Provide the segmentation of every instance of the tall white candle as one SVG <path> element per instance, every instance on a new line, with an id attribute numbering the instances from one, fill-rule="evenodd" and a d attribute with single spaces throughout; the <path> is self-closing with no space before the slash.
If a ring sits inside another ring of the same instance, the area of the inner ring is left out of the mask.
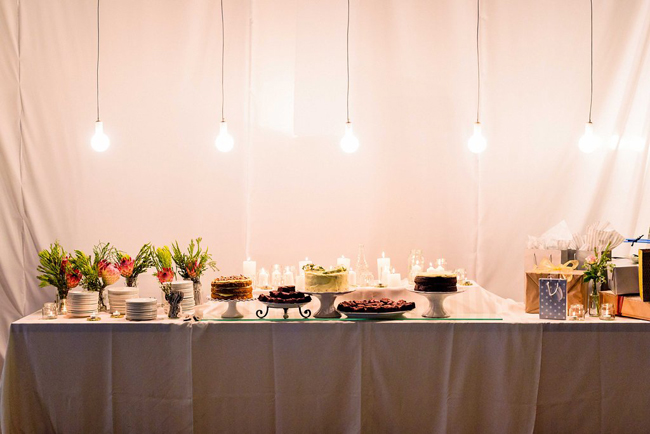
<path id="1" fill-rule="evenodd" d="M 346 257 L 342 255 L 340 258 L 337 258 L 337 265 L 345 267 L 348 270 L 350 270 L 351 259 Z"/>
<path id="2" fill-rule="evenodd" d="M 293 273 L 288 266 L 287 268 L 286 266 L 283 276 L 283 285 L 286 286 L 295 286 L 294 278 L 294 274 Z"/>
<path id="3" fill-rule="evenodd" d="M 243 275 L 252 279 L 254 279 L 256 275 L 256 261 L 251 261 L 249 257 L 246 261 L 243 261 Z"/>
<path id="4" fill-rule="evenodd" d="M 296 276 L 295 287 L 296 287 L 296 291 L 304 291 L 305 289 L 305 276 L 303 275 L 298 275 L 300 276 Z"/>
<path id="5" fill-rule="evenodd" d="M 388 285 L 389 275 L 391 274 L 390 270 L 388 266 L 384 266 L 386 267 L 383 267 L 380 277 L 380 283 L 387 286 Z"/>
<path id="6" fill-rule="evenodd" d="M 399 273 L 395 273 L 393 268 L 393 273 L 390 273 L 388 277 L 388 281 L 387 286 L 390 288 L 397 288 L 401 286 L 401 276 Z"/>
<path id="7" fill-rule="evenodd" d="M 349 285 L 354 286 L 358 285 L 357 284 L 357 276 L 356 272 L 352 269 L 349 269 L 348 274 L 348 279 Z"/>
<path id="8" fill-rule="evenodd" d="M 304 272 L 303 267 L 308 264 L 312 264 L 312 261 L 309 260 L 307 256 L 304 261 L 299 261 L 298 266 L 299 264 L 299 273 L 300 275 L 304 275 Z"/>
<path id="9" fill-rule="evenodd" d="M 263 268 L 262 268 L 259 274 L 258 279 L 258 286 L 261 287 L 268 287 L 269 285 L 269 275 L 267 271 Z"/>
<path id="10" fill-rule="evenodd" d="M 385 266 L 390 267 L 390 258 L 386 257 L 384 252 L 382 252 L 382 257 L 377 259 L 378 278 L 381 278 L 382 273 L 384 269 Z"/>

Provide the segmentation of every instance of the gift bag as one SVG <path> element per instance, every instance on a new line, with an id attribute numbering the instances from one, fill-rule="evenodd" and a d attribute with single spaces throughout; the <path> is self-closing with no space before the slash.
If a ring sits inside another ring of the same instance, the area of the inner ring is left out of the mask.
<path id="1" fill-rule="evenodd" d="M 567 280 L 554 278 L 541 278 L 539 281 L 539 313 L 540 319 L 551 319 L 566 320 L 567 298 Z"/>
<path id="2" fill-rule="evenodd" d="M 567 282 L 566 295 L 568 307 L 574 304 L 582 304 L 587 310 L 588 302 L 588 283 L 584 281 L 584 271 L 575 269 L 577 266 L 577 261 L 570 261 L 567 263 L 555 266 L 546 259 L 543 263 L 531 270 L 526 272 L 525 291 L 525 312 L 535 314 L 539 313 L 540 290 L 539 285 L 539 280 L 543 278 L 564 278 Z"/>

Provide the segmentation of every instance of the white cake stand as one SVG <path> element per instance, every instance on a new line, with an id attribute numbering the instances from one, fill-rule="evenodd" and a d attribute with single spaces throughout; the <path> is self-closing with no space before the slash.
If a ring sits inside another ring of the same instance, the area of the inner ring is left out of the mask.
<path id="1" fill-rule="evenodd" d="M 228 303 L 227 309 L 222 313 L 221 318 L 230 319 L 237 319 L 245 317 L 237 308 L 237 304 L 241 302 L 249 302 L 257 300 L 253 298 L 251 299 L 238 299 L 226 300 L 214 299 L 210 298 L 209 300 L 212 302 L 224 303 Z"/>
<path id="2" fill-rule="evenodd" d="M 447 318 L 451 315 L 444 309 L 444 301 L 447 297 L 464 292 L 464 289 L 460 289 L 456 291 L 444 292 L 432 292 L 416 291 L 412 289 L 408 289 L 410 291 L 423 296 L 429 301 L 429 309 L 421 315 L 426 318 Z"/>
<path id="3" fill-rule="evenodd" d="M 318 298 L 320 302 L 320 306 L 319 311 L 315 313 L 314 318 L 340 318 L 341 314 L 337 311 L 334 305 L 335 301 L 338 296 L 351 293 L 355 291 L 355 289 L 350 289 L 342 292 L 312 292 L 302 291 L 303 293 L 308 294 L 314 296 Z"/>

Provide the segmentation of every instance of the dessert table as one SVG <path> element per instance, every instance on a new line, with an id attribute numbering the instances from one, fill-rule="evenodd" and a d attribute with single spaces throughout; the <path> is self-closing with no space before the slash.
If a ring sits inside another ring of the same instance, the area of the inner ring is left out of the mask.
<path id="1" fill-rule="evenodd" d="M 590 320 L 583 322 L 548 321 L 523 313 L 523 305 L 497 296 L 476 285 L 447 300 L 451 319 L 426 319 L 419 316 L 427 301 L 415 294 L 397 289 L 392 296 L 415 299 L 419 310 L 403 320 L 385 321 L 300 319 L 294 311 L 289 320 L 281 320 L 279 311 L 261 321 L 249 313 L 258 303 L 244 303 L 245 320 L 220 320 L 223 304 L 212 304 L 205 312 L 207 320 L 186 322 L 163 318 L 148 322 L 130 322 L 105 316 L 98 323 L 79 319 L 41 320 L 37 313 L 12 323 L 2 382 L 2 432 L 338 432 L 342 433 L 421 432 L 487 433 L 558 432 L 647 432 L 650 420 L 645 401 L 650 384 L 647 366 L 650 349 L 650 323 L 620 318 L 613 322 Z"/>

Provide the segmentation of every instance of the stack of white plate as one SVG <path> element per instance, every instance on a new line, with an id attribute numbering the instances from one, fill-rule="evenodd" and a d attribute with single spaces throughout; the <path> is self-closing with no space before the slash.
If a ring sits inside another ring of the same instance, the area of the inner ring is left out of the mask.
<path id="1" fill-rule="evenodd" d="M 171 283 L 172 287 L 172 291 L 178 292 L 182 292 L 184 295 L 181 305 L 183 313 L 193 313 L 194 311 L 195 304 L 193 286 L 193 281 L 174 281 Z"/>
<path id="2" fill-rule="evenodd" d="M 75 317 L 89 317 L 92 313 L 98 309 L 98 301 L 99 293 L 96 291 L 69 291 L 67 301 L 67 309 L 70 316 Z"/>
<path id="3" fill-rule="evenodd" d="M 131 320 L 140 321 L 153 320 L 157 318 L 157 300 L 152 298 L 132 298 L 126 300 L 126 319 Z"/>
<path id="4" fill-rule="evenodd" d="M 126 313 L 126 299 L 139 298 L 139 292 L 137 287 L 120 287 L 116 288 L 108 288 L 108 299 L 110 307 L 110 312 L 118 311 L 122 313 Z"/>

